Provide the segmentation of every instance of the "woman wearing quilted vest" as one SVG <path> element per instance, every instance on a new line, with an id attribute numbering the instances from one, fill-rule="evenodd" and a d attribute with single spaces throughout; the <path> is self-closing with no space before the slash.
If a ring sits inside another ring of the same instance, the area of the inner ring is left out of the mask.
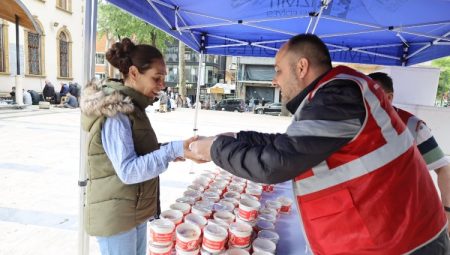
<path id="1" fill-rule="evenodd" d="M 85 214 L 84 226 L 87 233 L 97 238 L 102 254 L 146 255 L 146 222 L 159 213 L 159 175 L 167 169 L 169 162 L 192 158 L 187 146 L 194 138 L 183 141 L 175 141 L 160 145 L 145 111 L 146 107 L 152 104 L 159 93 L 165 86 L 166 67 L 162 55 L 158 49 L 149 45 L 135 45 L 130 39 L 126 38 L 111 47 L 106 54 L 107 61 L 121 72 L 124 80 L 116 81 L 109 81 L 102 85 L 90 84 L 85 88 L 81 101 L 82 119 L 82 128 L 88 133 L 87 158 L 87 170 L 88 182 L 86 191 Z"/>

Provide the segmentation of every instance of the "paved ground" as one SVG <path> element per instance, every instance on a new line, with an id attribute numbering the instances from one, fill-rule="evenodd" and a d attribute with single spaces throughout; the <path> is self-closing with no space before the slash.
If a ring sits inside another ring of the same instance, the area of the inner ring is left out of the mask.
<path id="1" fill-rule="evenodd" d="M 44 255 L 63 254 L 68 255 L 77 254 L 78 220 L 78 189 L 77 185 L 79 158 L 79 110 L 61 109 L 39 110 L 34 107 L 22 110 L 4 109 L 0 111 L 0 255 Z M 283 132 L 291 119 L 286 117 L 263 116 L 246 113 L 237 113 L 210 111 L 201 111 L 199 117 L 199 134 L 204 135 L 212 135 L 222 132 L 243 130 L 258 130 L 266 132 Z M 149 110 L 150 120 L 161 142 L 187 138 L 192 135 L 194 111 L 190 109 L 180 109 L 174 112 L 160 114 Z M 199 170 L 212 168 L 212 165 L 196 165 L 189 162 L 171 164 L 167 172 L 161 175 L 162 183 L 162 206 L 165 210 L 185 189 Z M 99 254 L 96 242 L 91 237 L 90 244 L 90 254 Z"/>

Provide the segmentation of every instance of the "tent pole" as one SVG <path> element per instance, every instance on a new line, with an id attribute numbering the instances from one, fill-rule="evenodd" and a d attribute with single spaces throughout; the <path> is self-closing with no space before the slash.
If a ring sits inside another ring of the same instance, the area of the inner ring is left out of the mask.
<path id="1" fill-rule="evenodd" d="M 311 34 L 314 34 L 320 19 L 321 19 L 323 11 L 323 10 L 327 8 L 329 3 L 332 1 L 330 0 L 322 0 L 320 9 L 318 14 L 314 21 L 314 23 L 313 27 L 311 31 Z"/>
<path id="2" fill-rule="evenodd" d="M 434 42 L 429 43 L 426 45 L 420 48 L 406 57 L 406 59 L 408 59 L 414 56 L 430 47 L 435 43 L 439 42 L 441 40 L 437 39 L 433 41 Z M 448 37 L 446 36 L 450 35 L 450 32 L 447 32 L 447 33 L 442 36 L 444 37 Z"/>
<path id="3" fill-rule="evenodd" d="M 21 72 L 20 67 L 20 50 L 19 29 L 19 18 L 16 14 L 15 17 L 15 22 L 16 42 L 16 65 L 17 71 L 16 69 L 15 84 L 15 101 L 18 106 L 21 107 L 23 106 L 23 88 Z"/>
<path id="4" fill-rule="evenodd" d="M 16 69 L 17 67 L 16 75 L 20 75 L 21 71 L 20 73 L 20 54 L 19 29 L 19 18 L 16 14 L 15 17 L 15 23 L 16 41 Z"/>
<path id="5" fill-rule="evenodd" d="M 198 76 L 197 74 L 198 79 L 197 80 L 196 101 L 195 106 L 196 104 L 194 119 L 194 126 L 193 130 L 194 132 L 194 136 L 198 134 L 197 121 L 198 123 L 198 113 L 201 108 L 200 97 L 200 88 L 203 82 L 204 82 L 204 78 L 203 76 L 204 72 L 202 72 L 203 64 L 205 57 L 205 43 L 206 35 L 202 33 L 201 37 L 199 55 Z"/>
<path id="6" fill-rule="evenodd" d="M 84 43 L 83 47 L 84 53 L 83 64 L 84 72 L 83 82 L 84 86 L 94 78 L 95 67 L 94 60 L 95 56 L 96 42 L 97 9 L 97 0 L 89 1 L 87 0 L 85 8 L 84 27 Z M 86 169 L 87 161 L 87 144 L 88 134 L 80 127 L 80 151 L 79 174 L 78 184 L 79 186 L 79 215 L 78 238 L 78 255 L 89 255 L 89 237 L 84 229 L 84 217 L 85 191 L 87 183 Z"/>
<path id="7" fill-rule="evenodd" d="M 199 56 L 198 74 L 196 95 L 196 101 L 195 105 L 196 105 L 195 109 L 194 122 L 194 126 L 193 130 L 194 132 L 194 136 L 198 134 L 198 113 L 201 108 L 200 99 L 200 88 L 202 84 L 203 78 L 204 80 L 203 73 L 205 72 L 202 72 L 203 64 L 205 56 L 204 55 L 203 50 L 201 50 Z"/>

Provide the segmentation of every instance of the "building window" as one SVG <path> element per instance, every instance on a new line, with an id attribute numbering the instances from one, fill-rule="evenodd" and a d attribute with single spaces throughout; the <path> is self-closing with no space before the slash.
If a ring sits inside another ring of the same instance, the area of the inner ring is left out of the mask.
<path id="1" fill-rule="evenodd" d="M 177 83 L 178 81 L 178 67 L 176 66 L 168 66 L 168 72 L 165 81 L 168 82 L 173 82 Z"/>
<path id="2" fill-rule="evenodd" d="M 68 11 L 71 11 L 71 1 L 69 0 L 57 0 L 56 2 L 56 6 L 61 9 Z"/>
<path id="3" fill-rule="evenodd" d="M 65 25 L 57 33 L 57 38 L 56 36 L 57 44 L 57 69 L 58 78 L 72 78 L 72 41 L 71 36 Z"/>
<path id="4" fill-rule="evenodd" d="M 60 68 L 59 76 L 62 77 L 69 77 L 69 43 L 66 34 L 62 32 L 59 37 L 59 70 Z"/>
<path id="5" fill-rule="evenodd" d="M 38 75 L 42 74 L 41 69 L 41 54 L 40 56 L 41 49 L 40 38 L 39 34 L 28 32 L 27 36 L 28 48 L 28 74 Z"/>
<path id="6" fill-rule="evenodd" d="M 44 45 L 45 39 L 44 41 L 45 36 L 44 31 L 40 22 L 39 22 L 35 16 L 35 20 L 40 27 L 40 28 L 43 33 L 40 35 L 36 33 L 30 31 L 26 29 L 24 31 L 24 59 L 25 57 L 24 64 L 25 64 L 24 71 L 26 75 L 38 75 L 42 76 L 45 75 L 44 54 Z"/>
<path id="7" fill-rule="evenodd" d="M 105 63 L 105 54 L 103 53 L 96 53 L 95 61 L 96 65 L 104 65 Z"/>

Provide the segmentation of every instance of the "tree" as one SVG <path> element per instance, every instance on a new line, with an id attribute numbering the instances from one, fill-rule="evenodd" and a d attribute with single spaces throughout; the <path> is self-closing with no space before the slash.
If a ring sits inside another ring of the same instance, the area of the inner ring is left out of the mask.
<path id="1" fill-rule="evenodd" d="M 178 55 L 179 64 L 178 68 L 179 80 L 178 78 L 179 84 L 179 93 L 182 98 L 183 102 L 186 102 L 186 94 L 187 96 L 185 73 L 185 45 L 183 42 L 179 41 L 179 48 L 178 52 L 179 56 Z"/>
<path id="2" fill-rule="evenodd" d="M 446 58 L 442 58 L 432 61 L 432 66 L 440 68 L 441 72 L 440 75 L 436 100 L 442 102 L 444 97 L 449 95 L 450 87 L 450 57 L 444 57 Z"/>
<path id="3" fill-rule="evenodd" d="M 173 40 L 171 36 L 147 23 L 112 5 L 99 1 L 98 30 L 98 35 L 100 36 L 106 35 L 109 40 L 119 40 L 125 37 L 132 38 L 137 43 L 144 43 L 153 45 L 163 52 L 167 47 L 166 42 L 170 42 Z"/>

